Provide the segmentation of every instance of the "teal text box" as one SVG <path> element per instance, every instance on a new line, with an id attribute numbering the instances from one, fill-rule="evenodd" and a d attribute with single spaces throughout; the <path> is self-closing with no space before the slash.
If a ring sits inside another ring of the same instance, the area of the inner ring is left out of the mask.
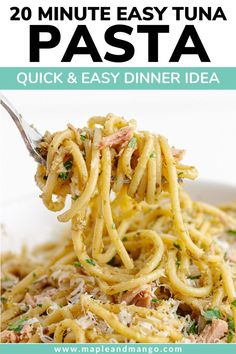
<path id="1" fill-rule="evenodd" d="M 0 67 L 0 89 L 3 90 L 236 90 L 236 67 L 50 67 Z"/>
<path id="2" fill-rule="evenodd" d="M 80 354 L 87 353 L 101 354 L 105 353 L 110 354 L 123 353 L 138 354 L 146 353 L 148 354 L 161 353 L 202 354 L 207 354 L 211 353 L 218 354 L 236 354 L 236 344 L 0 344 L 0 352 L 4 354 L 44 354 L 67 353 L 76 353 Z"/>

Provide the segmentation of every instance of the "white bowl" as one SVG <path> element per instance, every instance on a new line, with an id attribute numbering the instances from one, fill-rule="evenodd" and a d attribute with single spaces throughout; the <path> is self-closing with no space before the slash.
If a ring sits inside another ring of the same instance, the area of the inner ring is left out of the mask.
<path id="1" fill-rule="evenodd" d="M 218 205 L 224 203 L 231 202 L 236 200 L 236 186 L 216 182 L 212 182 L 200 180 L 196 180 L 194 181 L 187 181 L 184 188 L 187 192 L 191 195 L 192 199 L 201 201 L 209 203 L 214 205 Z"/>
<path id="2" fill-rule="evenodd" d="M 56 214 L 47 210 L 44 206 L 41 199 L 37 195 L 25 197 L 25 198 L 18 201 L 6 203 L 0 210 L 1 219 L 0 222 L 2 226 L 1 229 L 2 236 L 1 237 L 2 250 L 6 250 L 19 251 L 23 243 L 26 243 L 30 248 L 36 245 L 56 237 L 69 225 L 65 226 L 57 221 Z M 185 188 L 190 194 L 193 199 L 207 202 L 215 205 L 236 200 L 236 187 L 217 183 L 203 181 L 199 180 L 200 181 L 188 182 L 186 183 Z"/>

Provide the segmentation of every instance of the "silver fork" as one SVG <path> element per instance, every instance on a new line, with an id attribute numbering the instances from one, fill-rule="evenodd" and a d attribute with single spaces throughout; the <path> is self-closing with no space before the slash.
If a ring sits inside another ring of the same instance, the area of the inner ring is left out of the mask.
<path id="1" fill-rule="evenodd" d="M 30 154 L 35 160 L 38 163 L 44 165 L 46 164 L 46 160 L 41 156 L 39 152 L 38 145 L 42 140 L 43 136 L 31 125 L 28 124 L 16 110 L 12 104 L 0 93 L 0 104 L 2 105 L 12 118 L 18 129 L 28 150 Z"/>

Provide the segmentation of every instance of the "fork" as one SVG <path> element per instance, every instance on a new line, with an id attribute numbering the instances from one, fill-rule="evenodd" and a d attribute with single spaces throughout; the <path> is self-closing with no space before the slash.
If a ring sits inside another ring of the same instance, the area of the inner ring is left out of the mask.
<path id="1" fill-rule="evenodd" d="M 40 142 L 41 142 L 43 137 L 37 130 L 37 129 L 27 123 L 17 111 L 11 103 L 0 93 L 0 104 L 2 105 L 12 118 L 18 129 L 28 150 L 30 154 L 34 159 L 37 163 L 44 165 L 46 164 L 46 160 L 40 155 L 38 146 Z"/>

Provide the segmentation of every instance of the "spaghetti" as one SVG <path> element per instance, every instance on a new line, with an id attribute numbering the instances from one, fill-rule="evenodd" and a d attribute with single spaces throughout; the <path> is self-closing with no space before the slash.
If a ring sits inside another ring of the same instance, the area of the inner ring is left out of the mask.
<path id="1" fill-rule="evenodd" d="M 108 342 L 114 343 L 135 342 L 153 343 L 182 342 L 235 342 L 236 312 L 236 258 L 235 254 L 236 204 L 224 205 L 221 209 L 191 200 L 182 187 L 184 178 L 195 179 L 198 173 L 194 167 L 181 164 L 184 151 L 170 147 L 165 137 L 137 130 L 135 121 L 126 122 L 123 118 L 110 114 L 105 117 L 94 117 L 89 120 L 87 128 L 78 129 L 69 124 L 66 130 L 52 134 L 46 133 L 39 147 L 41 153 L 46 159 L 47 165 L 38 167 L 35 180 L 42 191 L 41 200 L 49 210 L 57 212 L 66 208 L 66 197 L 70 197 L 71 205 L 57 217 L 60 222 L 71 222 L 71 228 L 57 243 L 50 242 L 36 248 L 31 256 L 7 253 L 2 256 L 2 327 L 1 338 L 3 342 L 29 343 Z"/>

